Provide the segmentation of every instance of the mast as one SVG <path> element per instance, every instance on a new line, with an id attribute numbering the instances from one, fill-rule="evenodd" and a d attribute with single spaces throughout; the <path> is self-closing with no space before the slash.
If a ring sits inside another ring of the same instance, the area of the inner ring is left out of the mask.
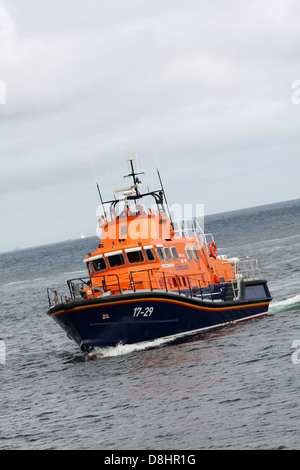
<path id="1" fill-rule="evenodd" d="M 158 176 L 160 182 L 161 188 L 166 205 L 168 213 L 168 214 L 171 224 L 173 227 L 174 228 L 170 212 L 166 196 L 162 182 L 160 174 L 158 167 L 156 168 Z"/>
<path id="2" fill-rule="evenodd" d="M 131 168 L 131 173 L 125 176 L 124 177 L 124 178 L 128 177 L 132 177 L 133 179 L 133 185 L 135 189 L 137 196 L 140 196 L 140 194 L 137 187 L 140 182 L 138 178 L 136 177 L 139 175 L 144 174 L 144 172 L 140 172 L 136 173 L 134 170 L 133 162 L 134 158 L 130 158 L 127 160 L 129 160 Z"/>
<path id="3" fill-rule="evenodd" d="M 142 185 L 142 183 L 137 176 L 141 175 L 145 175 L 145 172 L 137 172 L 135 171 L 133 162 L 134 158 L 130 157 L 127 159 L 130 163 L 130 168 L 131 172 L 127 175 L 124 176 L 124 178 L 132 178 L 132 185 L 130 186 L 117 189 L 114 190 L 114 193 L 123 192 L 124 196 L 123 199 L 118 199 L 103 201 L 97 181 L 96 182 L 99 195 L 103 208 L 106 217 L 104 206 L 106 204 L 110 204 L 110 212 L 114 211 L 117 204 L 122 200 L 134 201 L 135 202 L 140 199 L 147 196 L 151 196 L 154 198 L 160 214 L 164 211 L 168 214 L 171 224 L 174 227 L 171 216 L 165 193 L 160 174 L 158 168 L 156 168 L 161 188 L 153 191 L 148 191 L 144 193 L 140 192 L 138 188 Z"/>

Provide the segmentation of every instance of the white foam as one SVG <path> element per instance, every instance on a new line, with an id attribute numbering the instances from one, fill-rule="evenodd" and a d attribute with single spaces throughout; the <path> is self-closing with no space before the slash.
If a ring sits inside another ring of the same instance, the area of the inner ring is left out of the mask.
<path id="1" fill-rule="evenodd" d="M 300 306 L 300 295 L 297 295 L 290 298 L 280 301 L 275 302 L 271 302 L 269 309 L 269 314 L 273 314 L 278 312 L 280 311 L 284 311 L 292 309 Z"/>
<path id="2" fill-rule="evenodd" d="M 170 341 L 174 338 L 172 336 L 167 338 L 159 338 L 154 340 L 137 343 L 131 344 L 120 344 L 116 346 L 107 347 L 99 348 L 97 347 L 93 352 L 88 355 L 92 358 L 97 357 L 112 357 L 123 356 L 134 352 L 148 349 L 157 347 Z"/>

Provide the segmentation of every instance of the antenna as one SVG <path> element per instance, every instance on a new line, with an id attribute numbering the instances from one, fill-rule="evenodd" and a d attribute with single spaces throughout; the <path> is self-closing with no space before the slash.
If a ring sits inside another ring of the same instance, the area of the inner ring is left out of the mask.
<path id="1" fill-rule="evenodd" d="M 161 187 L 166 204 L 166 206 L 168 211 L 169 217 L 172 225 L 173 227 L 173 224 L 169 208 L 166 196 L 162 182 L 160 174 L 158 167 L 158 163 L 156 160 L 156 168 L 157 172 Z"/>
<path id="2" fill-rule="evenodd" d="M 102 197 L 99 186 L 97 180 L 96 175 L 93 164 L 92 160 L 91 159 L 91 163 L 93 171 L 96 184 L 96 185 L 98 192 L 99 196 L 102 206 L 105 217 L 107 220 L 107 215 L 105 209 L 105 208 Z"/>

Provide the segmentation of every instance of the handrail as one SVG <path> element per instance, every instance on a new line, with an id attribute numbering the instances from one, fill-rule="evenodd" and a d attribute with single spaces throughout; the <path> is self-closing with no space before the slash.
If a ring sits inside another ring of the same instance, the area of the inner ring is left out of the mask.
<path id="1" fill-rule="evenodd" d="M 227 283 L 213 284 L 205 283 L 201 285 L 201 279 L 196 276 L 180 276 L 164 271 L 162 271 L 158 268 L 151 268 L 153 269 L 148 269 L 132 271 L 129 273 L 130 287 L 136 293 L 136 285 L 149 282 L 149 287 L 152 292 L 155 287 L 159 290 L 162 290 L 166 292 L 172 292 L 191 297 L 201 297 L 203 299 L 208 297 L 213 301 L 217 298 L 222 296 L 224 291 L 232 283 Z M 185 281 L 186 287 L 180 286 L 180 279 Z M 134 275 L 139 274 L 139 281 L 134 281 Z M 141 277 L 142 273 L 148 273 L 146 278 Z M 154 275 L 153 271 L 156 271 Z"/>
<path id="2" fill-rule="evenodd" d="M 258 260 L 253 258 L 246 257 L 246 258 L 237 259 L 237 260 L 234 264 L 234 270 L 236 277 L 238 277 L 242 276 L 244 279 L 249 280 L 259 280 L 261 279 L 261 275 L 260 270 L 258 264 Z"/>
<path id="3" fill-rule="evenodd" d="M 66 282 L 69 289 L 69 296 L 60 294 L 57 289 L 51 288 L 47 288 L 47 292 L 49 305 L 51 307 L 60 303 L 68 302 L 86 298 L 84 286 L 88 287 L 91 292 L 91 297 L 97 297 L 106 293 L 113 294 L 127 292 L 131 290 L 135 293 L 138 289 L 138 284 L 141 284 L 141 289 L 145 290 L 148 285 L 151 292 L 157 289 L 161 291 L 174 293 L 190 297 L 194 297 L 212 301 L 217 300 L 226 300 L 237 297 L 239 288 L 238 283 L 233 285 L 232 281 L 215 284 L 204 283 L 196 276 L 180 276 L 163 271 L 158 268 L 151 268 L 142 270 L 130 271 L 127 279 L 128 283 L 126 288 L 126 282 L 121 284 L 119 275 L 115 274 L 107 274 L 94 277 L 102 277 L 102 284 L 93 285 L 93 277 L 71 279 Z M 116 277 L 116 282 L 111 283 L 109 278 Z M 139 274 L 139 279 L 134 278 Z"/>
<path id="4" fill-rule="evenodd" d="M 99 277 L 103 277 L 102 284 L 103 288 L 105 291 L 106 293 L 109 289 L 108 288 L 114 287 L 117 285 L 119 293 L 121 293 L 122 289 L 121 288 L 119 277 L 116 273 L 111 274 L 102 275 Z M 111 284 L 107 284 L 106 279 L 104 278 L 108 277 L 112 277 L 110 276 L 115 276 L 117 279 L 117 284 Z"/>
<path id="5" fill-rule="evenodd" d="M 149 282 L 150 290 L 153 291 L 153 278 L 151 281 L 151 274 L 153 277 L 153 271 L 156 270 L 157 270 L 158 272 L 159 268 L 151 268 L 149 269 L 148 269 L 132 271 L 129 272 L 129 287 L 133 289 L 134 293 L 136 291 L 135 284 L 138 284 L 144 282 L 143 280 L 135 281 L 134 280 L 133 275 L 137 273 L 141 274 L 139 273 L 147 272 L 148 276 L 148 278 L 147 282 Z"/>
<path id="6" fill-rule="evenodd" d="M 195 218 L 191 218 L 189 219 L 176 219 L 173 223 L 174 230 L 175 234 L 175 236 L 182 237 L 196 237 L 206 245 L 206 236 L 203 231 L 201 227 Z"/>

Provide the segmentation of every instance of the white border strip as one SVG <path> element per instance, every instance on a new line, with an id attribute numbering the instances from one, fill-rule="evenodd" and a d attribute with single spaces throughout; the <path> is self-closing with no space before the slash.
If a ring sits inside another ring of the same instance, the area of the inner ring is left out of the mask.
<path id="1" fill-rule="evenodd" d="M 105 257 L 108 257 L 114 255 L 122 254 L 124 252 L 121 250 L 116 250 L 116 251 L 105 253 L 104 254 Z"/>
<path id="2" fill-rule="evenodd" d="M 90 261 L 97 260 L 95 259 L 103 258 L 103 256 L 101 253 L 100 255 L 96 255 L 92 257 L 86 258 L 82 261 L 85 263 L 89 262 Z"/>
<path id="3" fill-rule="evenodd" d="M 128 253 L 136 251 L 140 251 L 143 249 L 140 247 L 136 247 L 134 248 L 129 248 L 125 249 L 125 253 Z"/>

